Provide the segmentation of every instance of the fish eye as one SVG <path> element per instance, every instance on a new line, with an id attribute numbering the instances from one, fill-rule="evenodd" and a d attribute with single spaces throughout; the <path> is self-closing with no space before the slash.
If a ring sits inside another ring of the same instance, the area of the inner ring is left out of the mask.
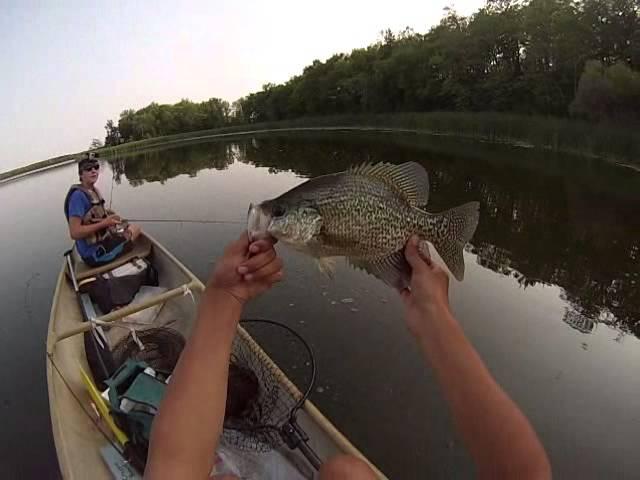
<path id="1" fill-rule="evenodd" d="M 283 216 L 286 212 L 286 207 L 283 205 L 275 205 L 272 210 L 272 215 L 275 217 L 279 217 Z"/>

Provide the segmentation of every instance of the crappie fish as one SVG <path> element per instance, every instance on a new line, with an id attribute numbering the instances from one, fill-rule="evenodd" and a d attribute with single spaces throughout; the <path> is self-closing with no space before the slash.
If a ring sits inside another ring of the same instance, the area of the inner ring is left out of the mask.
<path id="1" fill-rule="evenodd" d="M 306 253 L 318 259 L 322 270 L 328 270 L 329 258 L 344 256 L 352 266 L 365 270 L 397 289 L 408 287 L 411 270 L 404 256 L 404 246 L 413 233 L 421 239 L 419 249 L 424 256 L 428 255 L 428 244 L 432 244 L 456 280 L 462 280 L 464 276 L 463 248 L 474 234 L 479 218 L 479 202 L 471 202 L 443 212 L 433 214 L 421 209 L 428 204 L 429 184 L 427 172 L 418 163 L 410 162 L 399 165 L 383 163 L 355 166 L 346 171 L 312 178 L 278 197 L 250 207 L 248 218 L 249 235 L 252 239 L 270 235 L 299 251 Z"/>

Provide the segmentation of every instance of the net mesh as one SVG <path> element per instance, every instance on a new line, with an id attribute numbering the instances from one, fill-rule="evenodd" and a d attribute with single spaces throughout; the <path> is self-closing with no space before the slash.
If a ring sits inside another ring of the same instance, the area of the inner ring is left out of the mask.
<path id="1" fill-rule="evenodd" d="M 290 417 L 293 410 L 298 404 L 299 397 L 294 396 L 290 390 L 284 387 L 280 377 L 282 373 L 275 370 L 267 359 L 256 349 L 256 345 L 241 335 L 237 335 L 233 342 L 229 378 L 227 406 L 231 401 L 235 407 L 225 419 L 223 434 L 227 443 L 241 450 L 263 452 L 276 448 L 284 443 L 278 430 Z M 281 357 L 278 361 L 279 366 L 301 364 L 306 365 L 306 375 L 296 371 L 300 387 L 308 387 L 311 380 L 311 372 L 309 356 L 302 341 L 286 330 L 273 324 L 259 323 L 244 326 L 273 359 L 275 351 Z"/>
<path id="2" fill-rule="evenodd" d="M 130 334 L 124 338 L 113 348 L 112 353 L 116 368 L 119 368 L 128 359 L 133 359 L 146 362 L 151 367 L 158 372 L 171 373 L 173 370 L 185 345 L 185 339 L 178 331 L 165 327 L 161 328 L 152 328 L 136 331 L 137 336 L 144 346 L 142 351 Z"/>
<path id="3" fill-rule="evenodd" d="M 240 450 L 265 453 L 283 444 L 279 429 L 288 420 L 299 402 L 302 394 L 294 388 L 286 388 L 282 376 L 283 372 L 304 390 L 312 383 L 311 358 L 303 341 L 275 323 L 257 323 L 245 327 L 260 346 L 246 335 L 237 334 L 232 344 L 223 434 L 226 444 Z M 112 353 L 116 369 L 128 359 L 144 361 L 158 372 L 171 374 L 185 345 L 185 339 L 178 331 L 164 327 L 136 331 L 137 336 L 144 346 L 142 351 L 130 334 L 124 338 L 113 348 Z M 285 366 L 284 372 L 278 371 L 269 360 L 270 357 L 281 367 Z"/>

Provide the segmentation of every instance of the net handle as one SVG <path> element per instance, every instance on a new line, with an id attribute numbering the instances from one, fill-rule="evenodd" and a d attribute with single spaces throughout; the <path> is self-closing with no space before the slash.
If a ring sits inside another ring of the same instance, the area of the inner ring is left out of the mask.
<path id="1" fill-rule="evenodd" d="M 310 346 L 300 334 L 290 327 L 282 323 L 266 319 L 256 318 L 254 319 L 241 319 L 240 323 L 260 323 L 273 325 L 284 329 L 298 339 L 305 348 L 309 356 L 311 371 L 311 378 L 308 386 L 289 413 L 289 418 L 280 429 L 277 429 L 285 443 L 292 449 L 298 449 L 317 472 L 320 468 L 322 462 L 314 450 L 308 444 L 309 437 L 297 423 L 296 419 L 298 411 L 303 407 L 314 387 L 317 373 L 315 357 L 313 351 Z"/>
<path id="2" fill-rule="evenodd" d="M 260 318 L 249 318 L 240 320 L 240 324 L 255 323 L 260 323 L 273 325 L 285 329 L 300 341 L 307 351 L 310 360 L 311 374 L 311 378 L 309 384 L 292 409 L 289 416 L 290 421 L 295 421 L 298 410 L 300 410 L 311 393 L 315 384 L 317 374 L 317 370 L 315 356 L 311 347 L 307 342 L 300 334 L 290 327 L 280 322 L 272 320 Z"/>

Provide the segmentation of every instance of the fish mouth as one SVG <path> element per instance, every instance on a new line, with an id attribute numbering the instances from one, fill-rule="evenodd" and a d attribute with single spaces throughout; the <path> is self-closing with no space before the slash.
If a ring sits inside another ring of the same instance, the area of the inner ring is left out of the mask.
<path id="1" fill-rule="evenodd" d="M 247 216 L 247 229 L 249 241 L 251 242 L 262 239 L 271 238 L 273 237 L 269 232 L 269 228 L 271 224 L 272 216 L 264 211 L 261 205 L 255 205 L 251 202 Z"/>

